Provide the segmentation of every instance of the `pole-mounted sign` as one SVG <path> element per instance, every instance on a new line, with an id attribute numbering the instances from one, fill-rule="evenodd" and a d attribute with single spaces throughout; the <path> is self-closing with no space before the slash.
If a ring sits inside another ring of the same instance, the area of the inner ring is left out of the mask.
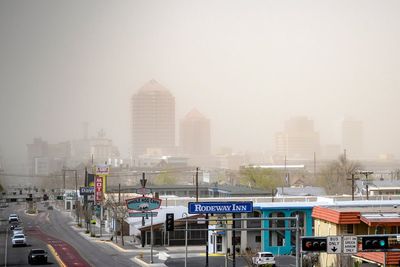
<path id="1" fill-rule="evenodd" d="M 189 214 L 208 214 L 212 213 L 214 214 L 237 213 L 249 213 L 253 212 L 253 202 L 188 202 L 188 210 Z"/>
<path id="2" fill-rule="evenodd" d="M 126 200 L 127 207 L 129 210 L 144 211 L 148 211 L 158 209 L 161 205 L 161 199 L 148 197 L 136 197 L 138 198 L 134 198 Z"/>

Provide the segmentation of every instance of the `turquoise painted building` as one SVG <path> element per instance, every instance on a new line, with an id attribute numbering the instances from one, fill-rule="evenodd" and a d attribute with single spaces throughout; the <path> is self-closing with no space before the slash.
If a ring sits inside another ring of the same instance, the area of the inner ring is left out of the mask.
<path id="1" fill-rule="evenodd" d="M 313 236 L 313 225 L 312 210 L 314 206 L 322 204 L 315 202 L 290 202 L 278 203 L 255 203 L 254 208 L 259 214 L 260 218 L 285 217 L 294 217 L 299 214 L 300 236 Z M 275 255 L 279 255 L 290 254 L 295 251 L 296 241 L 296 231 L 288 228 L 296 226 L 296 220 L 276 220 L 273 219 L 269 220 L 261 220 L 261 224 L 263 228 L 277 227 L 286 229 L 282 230 L 261 230 L 261 243 L 260 247 L 261 251 L 266 251 L 271 252 Z"/>

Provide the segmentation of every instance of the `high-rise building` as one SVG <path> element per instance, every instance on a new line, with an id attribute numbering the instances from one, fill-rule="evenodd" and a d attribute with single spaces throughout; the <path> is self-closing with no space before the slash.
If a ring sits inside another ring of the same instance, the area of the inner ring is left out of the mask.
<path id="1" fill-rule="evenodd" d="M 210 121 L 202 114 L 195 108 L 188 113 L 180 123 L 180 148 L 182 153 L 186 155 L 193 155 L 197 156 L 202 155 L 209 155 L 211 152 Z"/>
<path id="2" fill-rule="evenodd" d="M 71 146 L 70 142 L 63 142 L 56 144 L 49 144 L 45 141 L 40 138 L 35 138 L 32 144 L 27 144 L 28 168 L 28 173 L 34 175 L 49 175 L 49 174 L 60 170 L 67 162 L 70 158 L 71 154 Z"/>
<path id="3" fill-rule="evenodd" d="M 132 155 L 137 156 L 157 151 L 159 154 L 166 155 L 174 152 L 175 146 L 175 98 L 169 91 L 155 80 L 151 80 L 138 90 L 138 92 L 132 96 L 132 118 L 131 122 L 132 132 Z"/>
<path id="4" fill-rule="evenodd" d="M 360 121 L 349 119 L 345 119 L 342 123 L 342 143 L 343 149 L 346 149 L 346 155 L 350 158 L 354 160 L 360 159 L 360 157 L 363 157 L 363 125 L 362 121 Z"/>
<path id="5" fill-rule="evenodd" d="M 285 122 L 284 131 L 276 134 L 275 137 L 276 153 L 280 156 L 287 156 L 288 158 L 301 159 L 313 159 L 314 153 L 319 154 L 320 152 L 320 140 L 319 133 L 314 130 L 314 122 L 306 117 L 294 117 Z"/>

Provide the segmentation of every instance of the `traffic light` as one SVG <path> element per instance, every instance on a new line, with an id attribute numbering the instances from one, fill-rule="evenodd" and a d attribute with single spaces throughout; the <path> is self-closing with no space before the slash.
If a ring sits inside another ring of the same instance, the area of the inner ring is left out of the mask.
<path id="1" fill-rule="evenodd" d="M 327 238 L 325 237 L 312 237 L 308 238 L 302 238 L 302 251 L 311 251 L 313 252 L 322 251 L 326 252 L 327 246 Z"/>
<path id="2" fill-rule="evenodd" d="M 362 250 L 385 250 L 389 248 L 388 240 L 388 236 L 368 236 L 366 237 L 362 237 Z"/>
<path id="3" fill-rule="evenodd" d="M 166 231 L 174 231 L 174 214 L 172 213 L 167 213 L 166 216 Z"/>

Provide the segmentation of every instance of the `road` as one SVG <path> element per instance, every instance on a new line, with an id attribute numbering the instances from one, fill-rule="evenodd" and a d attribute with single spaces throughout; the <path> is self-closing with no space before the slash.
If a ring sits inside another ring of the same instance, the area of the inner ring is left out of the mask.
<path id="1" fill-rule="evenodd" d="M 9 230 L 8 217 L 9 212 L 6 210 L 2 210 L 0 217 L 0 266 L 30 266 L 28 263 L 28 256 L 30 249 L 35 248 L 40 248 L 44 249 L 48 251 L 48 264 L 44 266 L 58 266 L 58 264 L 52 253 L 50 253 L 46 243 L 40 240 L 27 236 L 27 247 L 12 247 L 11 238 L 12 231 Z"/>
<path id="2" fill-rule="evenodd" d="M 7 221 L 9 213 L 17 213 L 20 217 L 28 237 L 28 242 L 34 247 L 42 247 L 48 249 L 45 245 L 51 244 L 65 263 L 70 266 L 139 266 L 130 260 L 136 253 L 124 253 L 118 252 L 112 247 L 100 242 L 90 241 L 80 235 L 70 227 L 71 219 L 66 213 L 55 210 L 48 210 L 39 204 L 38 206 L 39 213 L 34 216 L 24 214 L 25 204 L 11 204 L 8 208 L 0 209 L 1 229 L 1 240 L 8 240 L 7 236 L 8 221 Z M 23 266 L 27 264 L 27 256 L 31 247 L 10 249 L 10 246 L 5 246 L 5 242 L 0 243 L 0 266 Z M 50 252 L 51 258 L 51 262 L 55 265 L 59 265 Z"/>

